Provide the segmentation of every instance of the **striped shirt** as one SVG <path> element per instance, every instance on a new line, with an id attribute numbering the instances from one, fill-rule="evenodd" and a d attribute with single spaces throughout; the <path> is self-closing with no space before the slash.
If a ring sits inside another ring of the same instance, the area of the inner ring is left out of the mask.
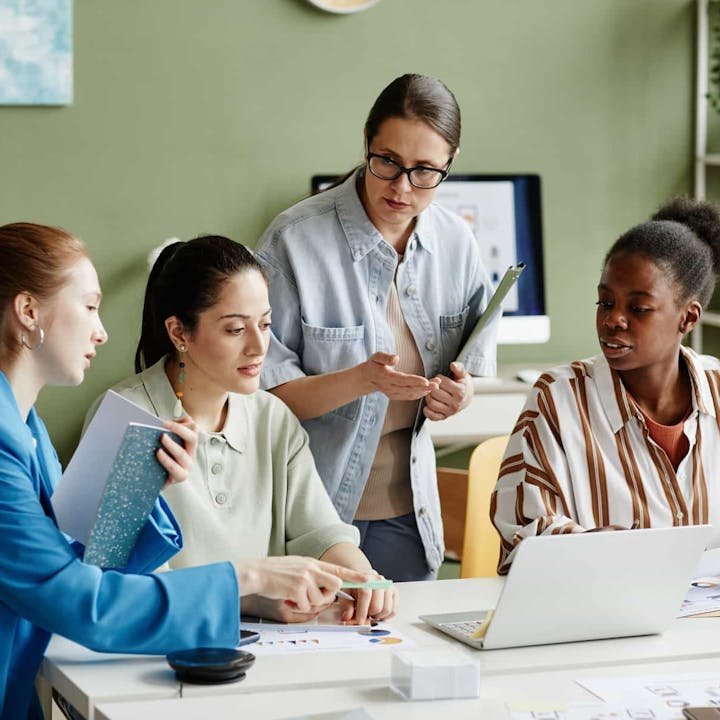
<path id="1" fill-rule="evenodd" d="M 666 454 L 651 438 L 642 414 L 603 355 L 555 368 L 541 376 L 534 386 L 510 438 L 491 503 L 491 518 L 502 539 L 498 573 L 507 573 L 517 546 L 527 536 L 585 531 L 592 528 L 612 525 L 640 528 L 709 523 L 716 527 L 710 546 L 720 546 L 720 361 L 681 347 L 692 383 L 692 409 L 683 426 L 690 448 L 675 471 Z"/>

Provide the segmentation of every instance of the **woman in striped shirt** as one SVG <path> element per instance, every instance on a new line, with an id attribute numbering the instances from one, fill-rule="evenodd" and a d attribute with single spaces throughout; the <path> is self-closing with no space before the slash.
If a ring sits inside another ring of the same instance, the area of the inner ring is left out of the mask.
<path id="1" fill-rule="evenodd" d="M 506 574 L 521 540 L 533 535 L 710 523 L 717 527 L 713 544 L 720 545 L 720 362 L 714 358 L 698 355 L 680 343 L 697 324 L 714 291 L 720 260 L 720 207 L 680 197 L 664 205 L 649 221 L 634 227 L 617 240 L 608 252 L 598 287 L 596 326 L 602 354 L 544 373 L 536 383 L 511 435 L 492 500 L 491 517 L 502 539 L 498 573 Z"/>

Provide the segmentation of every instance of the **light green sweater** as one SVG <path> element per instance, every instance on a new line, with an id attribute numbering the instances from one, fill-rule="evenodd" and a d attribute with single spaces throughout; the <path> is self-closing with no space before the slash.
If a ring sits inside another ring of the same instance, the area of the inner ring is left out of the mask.
<path id="1" fill-rule="evenodd" d="M 230 394 L 226 425 L 217 433 L 201 432 L 195 465 L 187 481 L 170 487 L 164 494 L 181 527 L 185 546 L 169 563 L 174 568 L 220 561 L 292 554 L 319 557 L 334 544 L 341 542 L 359 543 L 357 528 L 341 521 L 317 473 L 306 433 L 290 410 L 272 394 L 260 390 L 250 395 Z M 163 419 L 171 419 L 176 397 L 165 373 L 164 358 L 153 366 L 113 387 L 115 391 Z"/>

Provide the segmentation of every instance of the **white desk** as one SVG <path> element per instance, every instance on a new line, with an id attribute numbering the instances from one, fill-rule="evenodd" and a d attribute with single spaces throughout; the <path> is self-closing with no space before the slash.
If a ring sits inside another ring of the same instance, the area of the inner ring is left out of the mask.
<path id="1" fill-rule="evenodd" d="M 610 668 L 518 673 L 482 677 L 480 698 L 408 702 L 394 693 L 387 682 L 352 687 L 263 692 L 159 701 L 103 703 L 96 710 L 95 720 L 194 720 L 201 718 L 228 720 L 245 717 L 255 720 L 275 720 L 313 713 L 348 711 L 361 706 L 376 720 L 394 720 L 398 718 L 417 720 L 435 720 L 443 716 L 455 720 L 507 720 L 506 703 L 529 703 L 539 708 L 560 707 L 567 703 L 600 703 L 598 699 L 574 681 L 583 677 L 601 675 L 665 675 L 677 673 L 720 673 L 720 658 L 627 665 Z"/>
<path id="2" fill-rule="evenodd" d="M 392 646 L 361 652 L 332 652 L 286 656 L 259 657 L 245 680 L 240 683 L 216 686 L 180 685 L 163 658 L 143 656 L 120 656 L 94 653 L 64 639 L 54 638 L 41 667 L 41 675 L 91 720 L 97 703 L 168 698 L 214 697 L 263 692 L 295 691 L 345 686 L 349 687 L 386 686 L 389 678 Z M 720 644 L 720 620 L 713 618 L 676 620 L 665 634 L 653 636 L 479 652 L 458 643 L 417 620 L 419 614 L 436 611 L 460 611 L 494 606 L 502 584 L 499 578 L 451 580 L 399 584 L 401 611 L 391 624 L 421 647 L 452 647 L 470 656 L 480 664 L 484 676 L 618 665 L 622 663 L 642 663 L 695 659 L 709 656 Z"/>

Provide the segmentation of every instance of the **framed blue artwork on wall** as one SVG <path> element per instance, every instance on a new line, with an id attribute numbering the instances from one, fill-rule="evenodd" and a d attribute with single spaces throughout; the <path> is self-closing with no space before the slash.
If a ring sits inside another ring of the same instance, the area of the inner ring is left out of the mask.
<path id="1" fill-rule="evenodd" d="M 60 105 L 71 104 L 73 99 L 72 10 L 72 0 L 0 0 L 0 105 Z"/>

